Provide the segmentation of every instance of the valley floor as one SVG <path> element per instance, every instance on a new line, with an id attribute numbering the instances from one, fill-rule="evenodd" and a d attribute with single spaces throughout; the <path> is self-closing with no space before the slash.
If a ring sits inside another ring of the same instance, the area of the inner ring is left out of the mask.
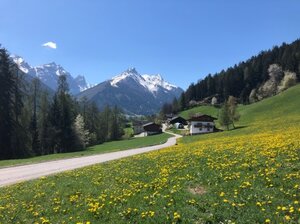
<path id="1" fill-rule="evenodd" d="M 279 95 L 254 104 L 240 107 L 241 120 L 238 125 L 238 129 L 211 134 L 180 138 L 177 145 L 168 148 L 74 170 L 31 181 L 0 188 L 0 223 L 68 223 L 83 224 L 106 223 L 238 223 L 244 224 L 263 223 L 298 223 L 300 212 L 300 104 L 300 84 Z"/>
<path id="2" fill-rule="evenodd" d="M 59 160 L 39 163 L 35 164 L 12 167 L 0 169 L 0 187 L 13 184 L 19 182 L 23 181 L 37 178 L 52 174 L 75 169 L 99 163 L 101 163 L 126 157 L 164 148 L 169 147 L 176 144 L 176 139 L 182 136 L 177 135 L 173 135 L 175 136 L 171 137 L 163 144 L 151 146 L 115 152 L 101 154 L 99 155 L 87 156 L 76 158 L 63 159 Z"/>

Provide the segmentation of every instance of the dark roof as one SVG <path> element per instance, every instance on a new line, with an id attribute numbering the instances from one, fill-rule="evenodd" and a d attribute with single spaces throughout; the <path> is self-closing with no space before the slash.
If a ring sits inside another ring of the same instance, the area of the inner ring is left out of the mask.
<path id="1" fill-rule="evenodd" d="M 133 121 L 132 124 L 133 122 L 133 126 L 142 126 L 146 123 L 148 122 L 146 121 Z"/>
<path id="2" fill-rule="evenodd" d="M 186 119 L 183 118 L 179 116 L 175 116 L 177 117 L 173 117 L 170 121 L 169 120 L 170 124 L 181 123 L 186 125 L 187 123 Z"/>
<path id="3" fill-rule="evenodd" d="M 170 119 L 174 116 L 171 112 L 171 114 L 166 114 L 165 117 L 169 119 Z"/>
<path id="4" fill-rule="evenodd" d="M 145 124 L 144 123 L 143 127 L 154 125 L 158 125 L 153 122 L 150 122 Z"/>
<path id="5" fill-rule="evenodd" d="M 197 114 L 193 116 L 189 119 L 187 120 L 190 121 L 213 121 L 218 119 L 209 115 L 203 114 Z"/>
<path id="6" fill-rule="evenodd" d="M 153 122 L 143 125 L 144 130 L 146 131 L 157 132 L 161 132 L 161 125 L 156 124 Z"/>

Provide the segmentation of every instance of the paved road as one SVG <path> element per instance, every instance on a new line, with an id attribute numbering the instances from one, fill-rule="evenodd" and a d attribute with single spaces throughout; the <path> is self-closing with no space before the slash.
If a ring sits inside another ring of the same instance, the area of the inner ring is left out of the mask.
<path id="1" fill-rule="evenodd" d="M 102 163 L 107 161 L 114 160 L 130 156 L 147 152 L 160 149 L 171 146 L 176 144 L 176 139 L 180 137 L 180 135 L 176 135 L 173 137 L 169 138 L 167 142 L 163 144 L 159 145 L 140 148 L 121 151 L 115 152 L 83 157 L 77 158 L 65 159 L 53 161 L 27 165 L 5 168 L 0 169 L 0 187 L 9 185 L 20 182 L 37 178 L 48 175 L 57 173 L 82 167 L 98 163 Z"/>

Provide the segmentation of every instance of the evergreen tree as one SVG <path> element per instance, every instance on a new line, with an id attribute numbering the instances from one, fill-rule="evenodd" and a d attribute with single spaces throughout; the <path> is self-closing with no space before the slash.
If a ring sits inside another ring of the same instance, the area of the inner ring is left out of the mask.
<path id="1" fill-rule="evenodd" d="M 231 95 L 240 99 L 240 102 L 247 103 L 249 102 L 249 98 L 251 91 L 266 82 L 269 78 L 268 67 L 273 64 L 277 64 L 281 66 L 286 73 L 287 71 L 296 73 L 299 81 L 300 79 L 300 41 L 299 39 L 289 45 L 284 43 L 279 47 L 275 47 L 271 50 L 264 51 L 246 61 L 240 63 L 218 73 L 212 76 L 209 74 L 207 77 L 195 84 L 191 84 L 180 99 L 181 109 L 182 111 L 185 107 L 187 102 L 194 99 L 195 100 L 200 101 L 206 98 L 217 94 L 222 103 Z M 182 98 L 185 101 L 181 101 Z"/>
<path id="2" fill-rule="evenodd" d="M 75 115 L 73 110 L 74 108 L 74 102 L 69 94 L 69 90 L 68 85 L 66 80 L 66 76 L 62 75 L 59 76 L 57 92 L 55 94 L 51 114 L 52 118 L 51 121 L 53 126 L 55 130 L 54 132 L 55 138 L 53 143 L 52 143 L 54 151 L 59 153 L 64 152 L 69 152 L 78 150 L 75 143 L 76 141 L 76 134 L 73 128 L 74 118 Z"/>
<path id="3" fill-rule="evenodd" d="M 122 114 L 121 116 L 121 111 L 115 106 L 112 111 L 112 113 L 110 119 L 110 131 L 109 129 L 110 136 L 110 140 L 117 140 L 121 138 L 124 133 L 123 128 L 124 128 Z"/>
<path id="4" fill-rule="evenodd" d="M 28 154 L 28 149 L 26 145 L 27 140 L 26 131 L 22 125 L 20 119 L 20 114 L 21 116 L 23 106 L 21 90 L 22 78 L 16 65 L 9 59 L 9 55 L 6 49 L 0 47 L 0 159 L 4 159 L 19 158 L 24 156 Z"/>
<path id="5" fill-rule="evenodd" d="M 177 114 L 179 110 L 179 103 L 176 97 L 175 97 L 172 103 L 172 112 L 173 114 Z"/>
<path id="6" fill-rule="evenodd" d="M 185 110 L 187 106 L 185 95 L 185 93 L 182 93 L 179 100 L 180 108 L 181 111 Z"/>
<path id="7" fill-rule="evenodd" d="M 51 151 L 51 137 L 55 137 L 55 135 L 51 133 L 51 129 L 50 124 L 51 126 L 49 113 L 50 111 L 50 106 L 49 97 L 47 92 L 43 92 L 41 95 L 40 105 L 40 109 L 38 115 L 38 127 L 39 135 L 38 133 L 39 138 L 40 152 L 42 155 L 49 154 Z"/>
<path id="8" fill-rule="evenodd" d="M 30 123 L 31 141 L 31 148 L 35 155 L 41 155 L 40 147 L 39 142 L 39 137 L 37 121 L 37 108 L 38 94 L 40 90 L 40 84 L 38 79 L 36 77 L 32 82 L 32 91 L 33 89 L 32 98 L 32 114 Z"/>
<path id="9" fill-rule="evenodd" d="M 12 98 L 13 94 L 12 89 L 15 84 L 15 80 L 11 71 L 10 68 L 9 56 L 6 49 L 1 48 L 0 51 L 0 159 L 7 159 L 13 157 L 12 152 L 12 144 L 11 140 L 14 129 L 13 107 L 13 103 Z"/>

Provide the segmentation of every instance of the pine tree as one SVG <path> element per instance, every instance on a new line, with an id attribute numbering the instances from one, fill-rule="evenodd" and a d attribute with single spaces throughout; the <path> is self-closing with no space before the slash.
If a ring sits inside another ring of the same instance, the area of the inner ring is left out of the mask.
<path id="1" fill-rule="evenodd" d="M 64 152 L 69 152 L 78 150 L 75 143 L 76 137 L 75 132 L 73 128 L 74 119 L 74 104 L 72 99 L 69 94 L 69 90 L 68 85 L 66 80 L 66 76 L 62 75 L 59 76 L 57 93 L 56 92 L 54 97 L 50 115 L 51 115 L 51 122 L 54 129 L 53 133 L 55 137 L 53 140 L 52 144 L 54 151 L 59 153 Z"/>
<path id="2" fill-rule="evenodd" d="M 6 49 L 1 48 L 0 51 L 0 159 L 7 159 L 13 157 L 12 152 L 12 144 L 11 140 L 14 129 L 13 109 L 13 103 L 12 98 L 13 94 L 12 89 L 15 82 L 13 75 L 10 69 L 9 56 Z"/>
<path id="3" fill-rule="evenodd" d="M 187 106 L 185 95 L 185 93 L 182 93 L 179 100 L 180 108 L 181 111 L 185 110 Z"/>
<path id="4" fill-rule="evenodd" d="M 0 47 L 0 159 L 7 159 L 25 157 L 28 153 L 26 145 L 27 139 L 26 131 L 22 125 L 20 120 L 20 116 L 22 112 L 23 105 L 21 89 L 22 82 L 23 82 L 21 74 L 19 70 L 15 64 L 9 59 L 9 55 L 6 49 Z"/>
<path id="5" fill-rule="evenodd" d="M 39 80 L 36 77 L 32 82 L 32 87 L 33 91 L 32 96 L 32 115 L 30 123 L 31 141 L 31 148 L 35 155 L 41 155 L 40 147 L 39 142 L 39 137 L 37 119 L 37 109 L 38 93 L 40 90 L 39 86 L 40 86 Z"/>
<path id="6" fill-rule="evenodd" d="M 116 107 L 113 108 L 110 118 L 109 127 L 109 139 L 112 140 L 117 140 L 121 138 L 124 133 L 123 130 L 123 126 L 122 121 L 121 114 L 120 110 Z"/>
<path id="7" fill-rule="evenodd" d="M 40 107 L 40 109 L 38 115 L 38 130 L 39 132 L 38 137 L 39 135 L 40 152 L 42 155 L 49 154 L 51 151 L 51 137 L 56 137 L 53 135 L 51 135 L 50 118 L 49 114 L 50 110 L 50 105 L 48 93 L 46 91 L 41 94 Z"/>

